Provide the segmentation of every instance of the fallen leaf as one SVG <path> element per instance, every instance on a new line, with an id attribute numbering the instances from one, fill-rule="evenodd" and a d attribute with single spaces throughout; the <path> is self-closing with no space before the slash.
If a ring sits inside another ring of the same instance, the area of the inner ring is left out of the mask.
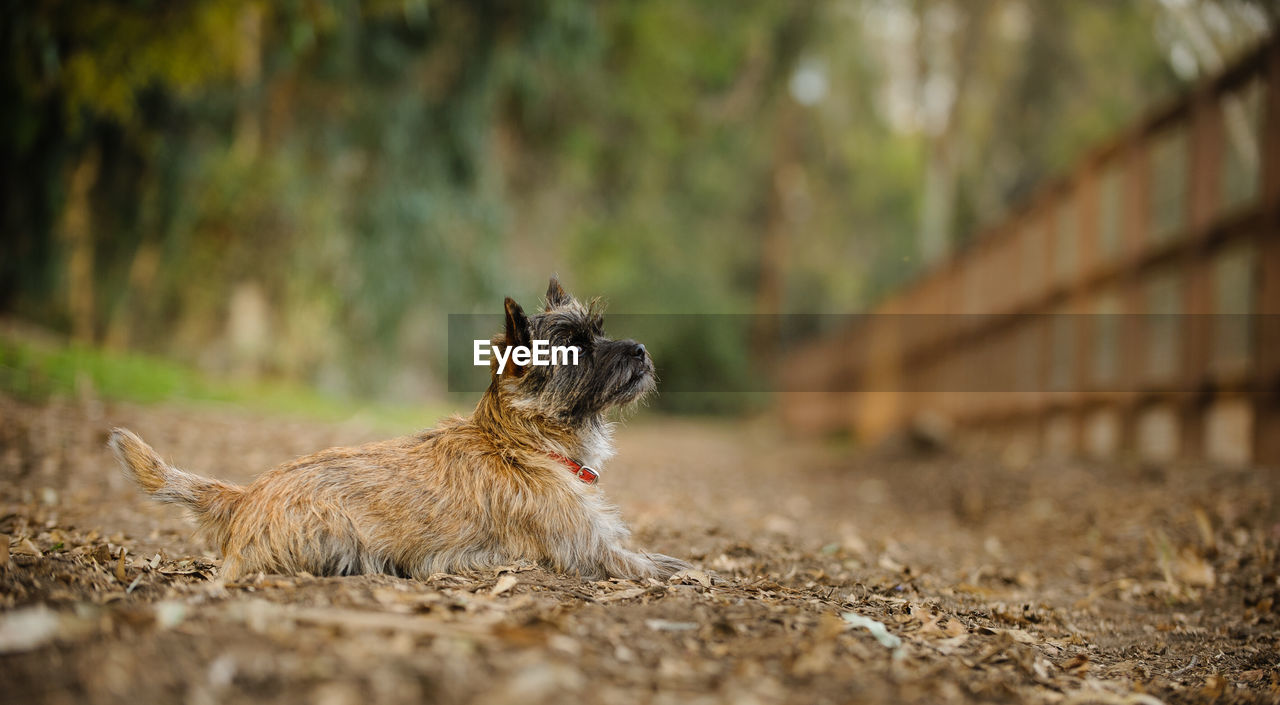
<path id="1" fill-rule="evenodd" d="M 691 622 L 681 622 L 662 619 L 649 619 L 644 622 L 648 628 L 655 631 L 689 631 L 697 629 L 698 624 Z"/>
<path id="2" fill-rule="evenodd" d="M 1228 685 L 1227 680 L 1219 675 L 1215 674 L 1209 676 L 1205 679 L 1205 683 L 1200 694 L 1207 698 L 1218 698 L 1223 694 Z"/>
<path id="3" fill-rule="evenodd" d="M 39 557 L 43 554 L 36 545 L 28 538 L 23 538 L 10 547 L 10 552 L 13 554 Z"/>
<path id="4" fill-rule="evenodd" d="M 1071 658 L 1064 662 L 1060 666 L 1062 670 L 1077 676 L 1083 676 L 1087 673 L 1090 663 L 1089 658 L 1087 654 L 1081 654 Z"/>
<path id="5" fill-rule="evenodd" d="M 919 636 L 931 638 L 952 638 L 968 635 L 968 628 L 958 619 L 944 615 L 934 615 L 927 608 L 914 604 L 911 608 L 911 616 L 922 623 L 922 627 L 915 634 Z M 945 620 L 945 626 L 941 623 Z"/>
<path id="6" fill-rule="evenodd" d="M 201 575 L 207 571 L 195 566 L 176 566 L 161 568 L 158 572 L 163 575 Z M 305 577 L 301 575 L 297 577 Z"/>
<path id="7" fill-rule="evenodd" d="M 1264 669 L 1255 669 L 1241 673 L 1240 677 L 1242 681 L 1250 683 L 1262 680 L 1267 675 L 1267 671 Z"/>
<path id="8" fill-rule="evenodd" d="M 669 577 L 667 582 L 670 584 L 688 584 L 686 585 L 698 584 L 704 587 L 711 587 L 712 580 L 709 574 L 704 571 L 696 569 L 685 569 L 678 572 Z"/>
<path id="9" fill-rule="evenodd" d="M 463 576 L 445 573 L 434 573 L 427 577 L 426 582 L 438 586 L 458 586 L 471 585 L 473 581 Z"/>
<path id="10" fill-rule="evenodd" d="M 646 593 L 649 589 L 641 587 L 628 589 L 616 592 L 596 598 L 597 602 L 606 603 L 638 597 Z"/>
<path id="11" fill-rule="evenodd" d="M 932 647 L 944 655 L 951 655 L 960 649 L 969 640 L 969 635 L 967 634 L 939 640 L 932 642 Z"/>
<path id="12" fill-rule="evenodd" d="M 896 561 L 886 554 L 881 554 L 878 559 L 878 565 L 885 570 L 894 573 L 902 573 L 906 571 L 906 566 Z"/>
<path id="13" fill-rule="evenodd" d="M 500 575 L 506 573 L 513 573 L 528 572 L 536 569 L 537 567 L 533 562 L 522 561 L 517 563 L 499 567 L 494 572 L 495 575 Z"/>
<path id="14" fill-rule="evenodd" d="M 917 633 L 920 635 L 932 638 L 954 638 L 968 635 L 968 630 L 966 626 L 956 618 L 947 618 L 945 626 L 942 626 L 942 619 L 934 618 L 925 623 L 923 627 Z"/>
<path id="15" fill-rule="evenodd" d="M 1018 643 L 1033 645 L 1041 642 L 1035 635 L 1025 630 L 1019 629 L 1004 629 L 985 627 L 980 627 L 977 632 L 983 635 L 1006 635 Z"/>
<path id="16" fill-rule="evenodd" d="M 509 591 L 517 585 L 519 581 L 514 575 L 508 574 L 503 574 L 498 580 L 494 586 L 490 591 L 490 595 L 497 596 Z"/>
<path id="17" fill-rule="evenodd" d="M 1213 565 L 1203 557 L 1188 550 L 1180 553 L 1174 564 L 1174 575 L 1184 583 L 1195 586 L 1204 587 L 1212 587 L 1216 581 L 1215 571 Z"/>
<path id="18" fill-rule="evenodd" d="M 843 613 L 842 618 L 855 628 L 859 627 L 866 628 L 884 647 L 893 649 L 901 646 L 901 639 L 895 635 L 889 633 L 885 625 L 879 621 L 854 613 Z"/>

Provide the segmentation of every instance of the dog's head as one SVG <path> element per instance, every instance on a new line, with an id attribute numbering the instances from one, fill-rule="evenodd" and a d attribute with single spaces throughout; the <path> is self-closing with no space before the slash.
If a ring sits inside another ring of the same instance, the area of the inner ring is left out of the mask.
<path id="1" fill-rule="evenodd" d="M 653 363 L 643 344 L 631 339 L 615 340 L 606 337 L 603 330 L 603 306 L 596 300 L 585 305 L 567 294 L 554 276 L 550 281 L 543 310 L 527 317 L 521 306 L 508 296 L 505 302 L 505 331 L 492 341 L 499 355 L 511 347 L 511 353 L 501 371 L 496 360 L 490 365 L 495 380 L 511 403 L 572 422 L 589 418 L 612 408 L 636 402 L 653 389 L 656 383 Z M 528 358 L 521 355 L 521 347 L 530 354 Z"/>

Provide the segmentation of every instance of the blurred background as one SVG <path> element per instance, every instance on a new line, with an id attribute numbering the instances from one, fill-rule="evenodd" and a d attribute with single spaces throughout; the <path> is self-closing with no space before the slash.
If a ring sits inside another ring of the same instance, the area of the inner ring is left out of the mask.
<path id="1" fill-rule="evenodd" d="M 1280 471 L 1280 393 L 1280 2 L 1246 0 L 0 0 L 0 679 L 8 702 L 498 702 L 1275 703 L 1280 692 Z M 219 548 L 176 511 L 145 500 L 108 457 L 106 429 L 126 425 L 192 471 L 237 483 L 301 453 L 405 433 L 474 406 L 484 385 L 455 384 L 449 362 L 498 329 L 505 295 L 534 310 L 554 272 L 572 294 L 608 300 L 607 331 L 645 341 L 662 376 L 656 398 L 624 427 L 602 484 L 643 547 L 689 559 L 698 569 L 666 584 L 588 581 L 516 565 L 466 576 L 257 577 L 240 584 L 215 583 Z"/>
<path id="2" fill-rule="evenodd" d="M 5 2 L 0 75 L 0 218 L 0 380 L 6 393 L 31 398 L 68 393 L 128 398 L 274 398 L 283 409 L 352 403 L 465 405 L 446 386 L 448 313 L 495 313 L 505 295 L 534 307 L 554 271 L 574 294 L 605 297 L 619 313 L 758 314 L 748 347 L 713 324 L 682 327 L 649 344 L 667 379 L 696 376 L 715 366 L 777 374 L 782 365 L 771 315 L 873 311 L 981 249 L 987 234 L 1017 220 L 1066 178 L 1098 166 L 1087 156 L 1125 134 L 1155 131 L 1171 118 L 1146 118 L 1265 46 L 1278 20 L 1276 6 L 1262 0 L 1080 0 L 651 1 L 391 2 L 202 0 L 194 2 Z M 1243 199 L 1258 198 L 1267 94 L 1259 78 L 1225 112 L 1226 137 L 1214 143 Z M 786 417 L 796 429 L 879 432 L 918 416 L 899 400 L 870 413 L 850 399 L 788 401 Z M 667 394 L 654 403 L 658 410 L 739 413 L 774 403 L 761 395 Z M 1071 297 L 998 291 L 968 313 L 996 312 L 1000 302 L 1054 312 Z M 1105 203 L 1140 203 L 1120 176 L 1116 196 L 1085 198 L 1058 220 L 1083 223 Z M 1191 151 L 1185 129 L 1156 171 L 1183 174 Z M 839 318 L 814 317 L 799 337 L 848 339 Z M 843 375 L 833 353 L 810 350 L 813 374 Z M 989 282 L 1028 268 L 1010 259 L 981 274 Z M 1132 311 L 1118 294 L 1083 313 Z M 934 303 L 956 301 L 961 284 L 934 286 Z M 1075 261 L 1074 249 L 1049 249 L 1045 263 Z M 1188 199 L 1175 182 L 1163 203 Z"/>

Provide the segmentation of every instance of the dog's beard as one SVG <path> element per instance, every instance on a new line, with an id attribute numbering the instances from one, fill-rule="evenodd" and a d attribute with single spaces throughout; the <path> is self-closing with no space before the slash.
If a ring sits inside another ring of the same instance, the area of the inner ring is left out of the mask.
<path id="1" fill-rule="evenodd" d="M 632 370 L 624 377 L 618 380 L 610 397 L 611 406 L 624 406 L 640 402 L 646 396 L 656 388 L 657 379 L 651 362 L 646 361 L 643 365 Z"/>
<path id="2" fill-rule="evenodd" d="M 609 374 L 595 379 L 582 379 L 567 385 L 545 377 L 517 381 L 513 378 L 503 379 L 503 386 L 508 392 L 507 401 L 512 407 L 564 418 L 581 418 L 639 404 L 656 388 L 657 378 L 652 362 L 648 360 L 641 364 L 620 365 Z"/>
<path id="3" fill-rule="evenodd" d="M 657 380 L 653 365 L 647 360 L 640 364 L 629 364 L 616 367 L 608 374 L 591 381 L 584 380 L 577 389 L 582 395 L 575 395 L 577 400 L 564 404 L 566 408 L 602 413 L 612 409 L 630 406 L 638 403 L 656 388 Z"/>

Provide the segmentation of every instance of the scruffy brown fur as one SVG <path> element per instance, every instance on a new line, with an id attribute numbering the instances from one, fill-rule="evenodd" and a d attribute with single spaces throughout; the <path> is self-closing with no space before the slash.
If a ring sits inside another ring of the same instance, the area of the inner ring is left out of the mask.
<path id="1" fill-rule="evenodd" d="M 610 408 L 635 402 L 654 387 L 653 365 L 641 344 L 604 338 L 598 311 L 567 296 L 553 277 L 544 311 L 528 318 L 512 299 L 506 301 L 506 332 L 493 340 L 498 345 L 520 345 L 539 338 L 583 348 L 579 366 L 520 367 L 510 363 L 501 375 L 493 365 L 490 386 L 470 417 L 455 417 L 417 435 L 351 448 L 333 448 L 269 469 L 246 487 L 199 477 L 168 465 L 132 431 L 114 429 L 109 444 L 129 475 L 155 499 L 187 506 L 224 553 L 221 577 L 228 581 L 253 572 L 343 575 L 380 572 L 423 579 L 434 573 L 492 568 L 527 558 L 552 569 L 586 577 L 663 578 L 689 565 L 675 558 L 628 548 L 629 531 L 597 485 L 585 484 L 551 453 L 597 468 L 612 454 L 611 432 L 603 414 Z"/>

